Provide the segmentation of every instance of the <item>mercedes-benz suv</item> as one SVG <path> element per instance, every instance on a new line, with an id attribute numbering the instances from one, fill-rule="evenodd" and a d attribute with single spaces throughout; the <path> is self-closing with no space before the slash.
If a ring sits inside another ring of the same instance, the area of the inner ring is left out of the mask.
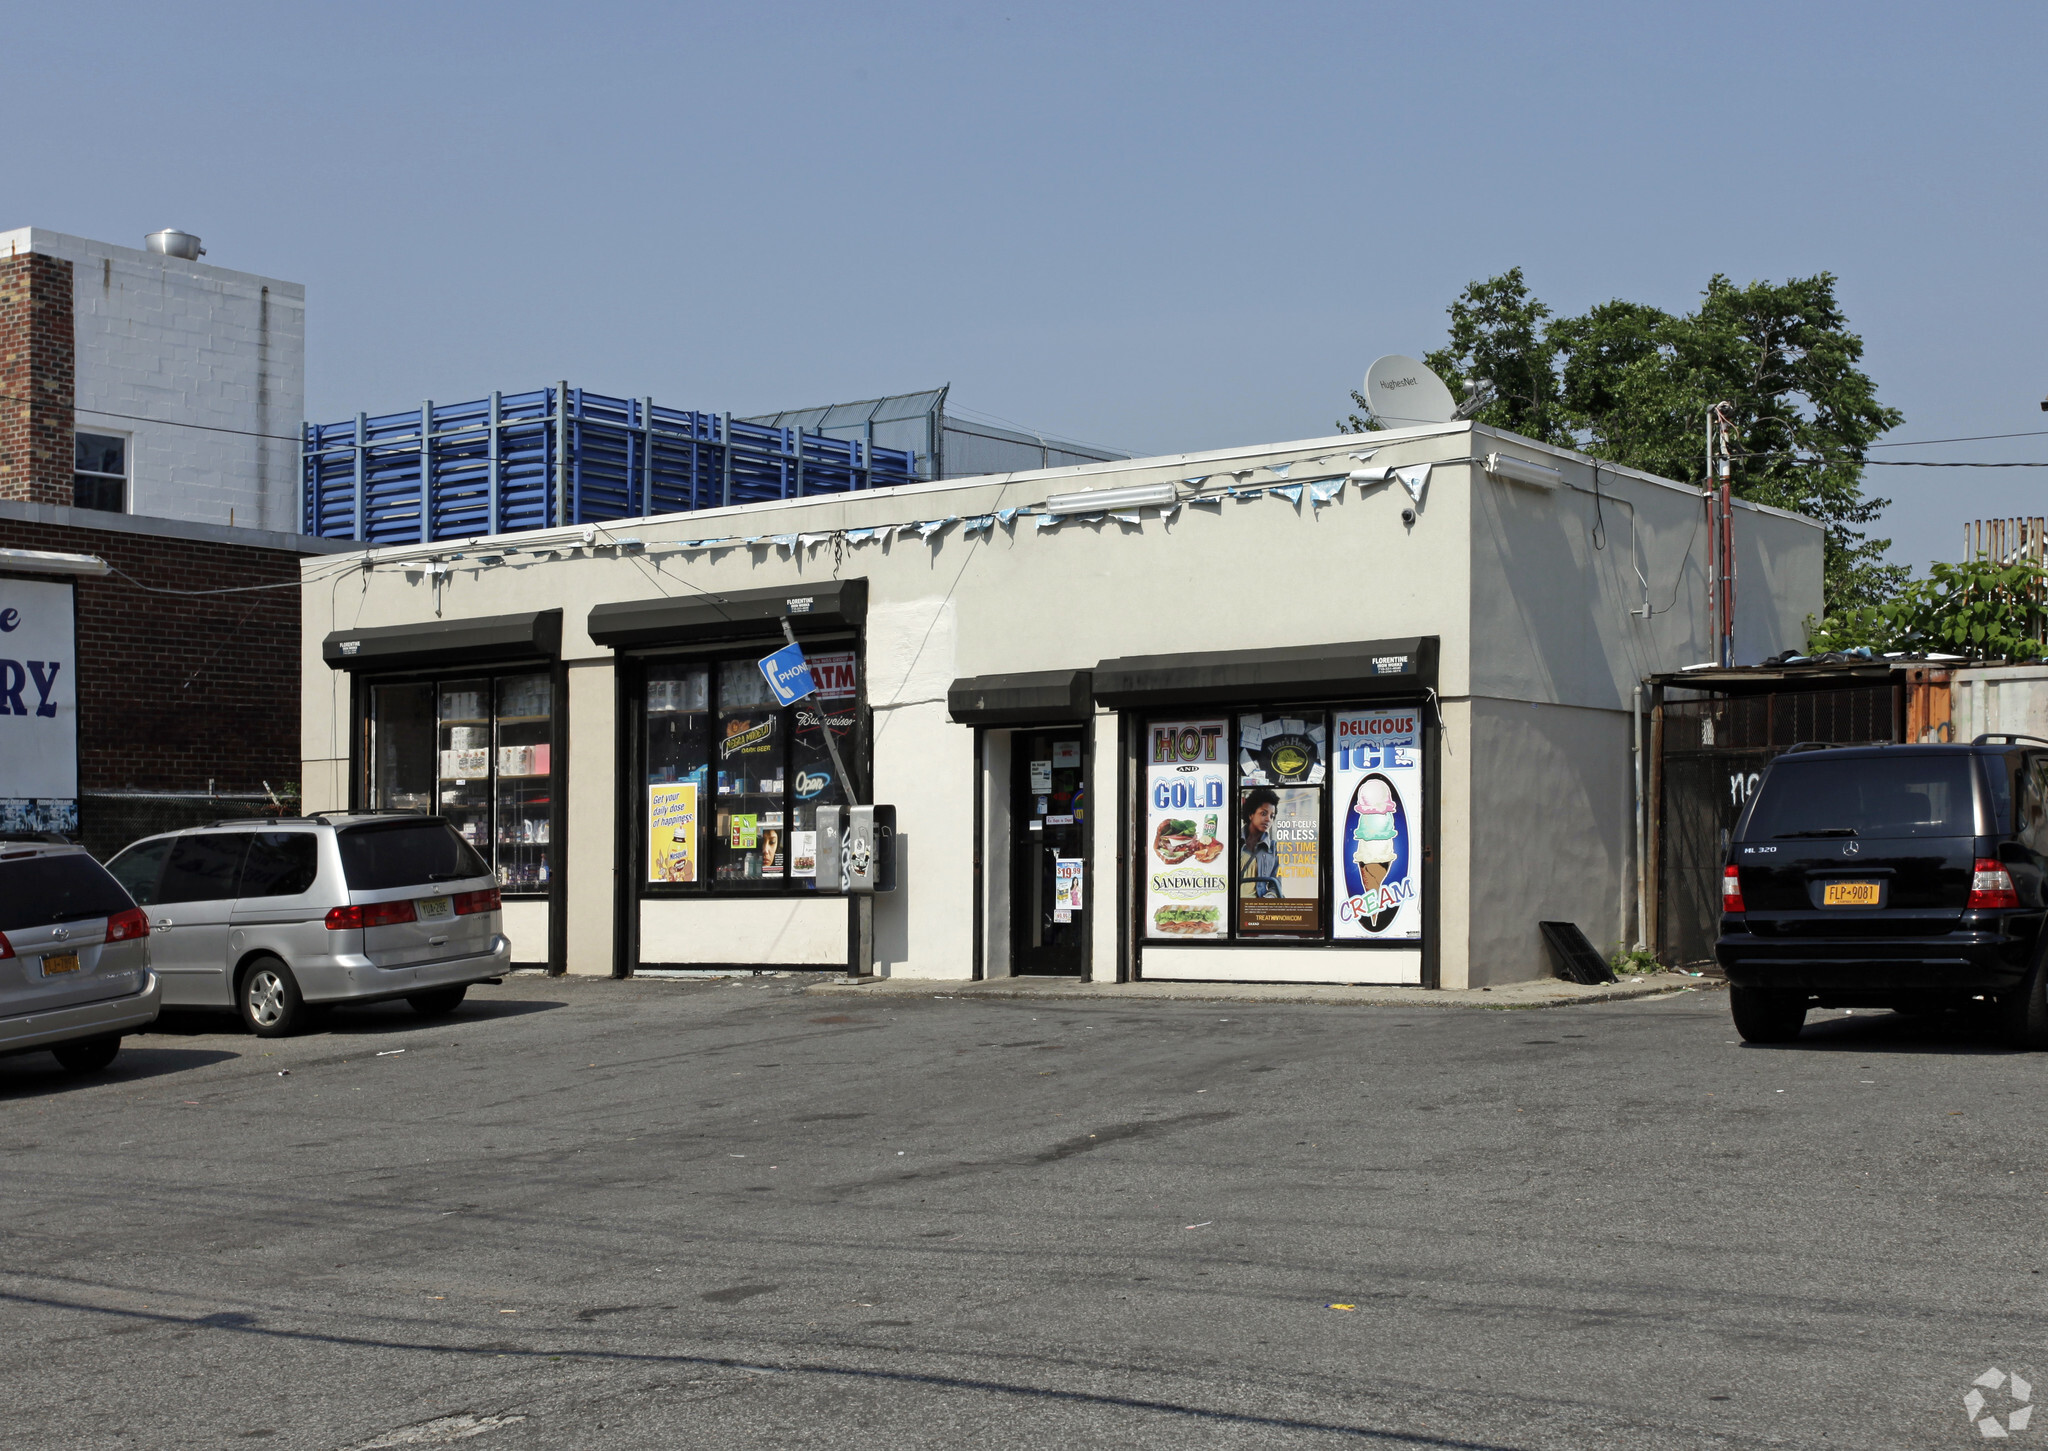
<path id="1" fill-rule="evenodd" d="M 2005 735 L 1980 737 L 1969 745 L 1906 744 L 1837 748 L 1796 747 L 1770 764 L 1733 832 L 1723 876 L 1723 911 L 1716 955 L 1730 981 L 1734 1024 L 1747 1042 L 1784 1042 L 1797 1036 L 1811 1007 L 1878 1007 L 1918 1013 L 1974 1004 L 1995 1006 L 2009 1040 L 2022 1047 L 2048 1048 L 2048 982 L 2044 982 L 2044 875 L 2048 875 L 2048 741 Z"/>

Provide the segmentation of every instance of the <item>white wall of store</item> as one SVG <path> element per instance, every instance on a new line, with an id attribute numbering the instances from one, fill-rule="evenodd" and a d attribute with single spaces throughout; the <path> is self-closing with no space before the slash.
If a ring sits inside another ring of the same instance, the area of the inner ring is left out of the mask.
<path id="1" fill-rule="evenodd" d="M 1435 463 L 1413 525 L 1400 519 L 1411 499 L 1398 483 L 1356 489 L 1322 510 L 1273 498 L 1183 507 L 1176 520 L 1018 527 L 968 539 L 957 525 L 931 538 L 848 546 L 836 573 L 870 580 L 865 689 L 874 711 L 875 798 L 896 804 L 903 848 L 901 889 L 876 906 L 877 957 L 892 976 L 962 979 L 972 966 L 974 731 L 948 719 L 945 686 L 962 676 L 1090 667 L 1103 658 L 1439 636 L 1444 723 L 1439 842 L 1443 985 L 1484 985 L 1546 974 L 1535 921 L 1578 920 L 1597 944 L 1616 941 L 1623 890 L 1633 881 L 1629 693 L 1642 675 L 1708 658 L 1701 509 L 1694 490 L 1606 466 L 1576 456 L 1466 423 L 1383 434 L 1123 462 L 635 521 L 619 528 L 646 549 L 572 548 L 560 559 L 487 567 L 457 559 L 440 600 L 443 619 L 562 607 L 569 673 L 570 969 L 610 971 L 615 809 L 611 654 L 588 641 L 587 611 L 600 602 L 806 584 L 835 575 L 832 545 L 792 551 L 768 545 L 664 556 L 675 541 L 872 527 L 1037 503 L 1051 493 L 1211 476 L 1208 486 L 1299 482 L 1353 469 L 1352 453 L 1374 448 L 1373 464 Z M 337 692 L 320 648 L 329 631 L 433 619 L 433 586 L 397 566 L 433 550 L 384 550 L 371 571 L 336 588 L 331 560 L 306 565 L 304 754 L 306 790 L 346 800 L 346 688 Z M 1813 521 L 1744 505 L 1736 519 L 1742 574 L 1737 638 L 1746 659 L 1803 642 L 1803 620 L 1820 609 L 1821 533 Z M 1090 790 L 1098 807 L 1091 886 L 1095 972 L 1107 975 L 1116 963 L 1117 717 L 1097 715 Z M 702 962 L 747 961 L 735 944 L 785 931 L 786 902 L 721 903 L 685 941 Z M 1572 486 L 1543 492 L 1494 480 L 1470 461 L 1497 447 L 1559 467 Z M 984 875 L 989 934 L 996 933 L 1000 892 Z M 1656 613 L 1639 619 L 1641 567 Z"/>
<path id="2" fill-rule="evenodd" d="M 73 268 L 76 428 L 129 437 L 129 514 L 290 533 L 299 533 L 299 434 L 304 415 L 305 288 L 300 284 L 32 227 L 0 232 L 0 252 L 34 252 L 67 260 Z"/>

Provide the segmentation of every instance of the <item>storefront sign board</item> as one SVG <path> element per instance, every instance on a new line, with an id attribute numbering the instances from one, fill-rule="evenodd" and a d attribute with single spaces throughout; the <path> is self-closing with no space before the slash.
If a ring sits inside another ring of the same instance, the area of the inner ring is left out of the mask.
<path id="1" fill-rule="evenodd" d="M 76 832 L 77 827 L 77 703 L 73 585 L 67 581 L 0 579 L 0 830 Z"/>
<path id="2" fill-rule="evenodd" d="M 1222 718 L 1150 721 L 1146 729 L 1145 926 L 1147 936 L 1188 940 L 1221 939 L 1227 934 L 1231 862 L 1226 858 L 1230 827 L 1228 793 L 1228 721 Z"/>
<path id="3" fill-rule="evenodd" d="M 778 704 L 786 707 L 813 694 L 816 688 L 813 677 L 799 644 L 792 643 L 759 660 L 758 665 Z"/>
<path id="4" fill-rule="evenodd" d="M 1331 856 L 1334 936 L 1341 940 L 1415 940 L 1421 937 L 1422 919 L 1420 853 L 1424 778 L 1420 710 L 1414 706 L 1385 709 L 1341 711 L 1335 714 L 1332 825 L 1336 838 Z"/>

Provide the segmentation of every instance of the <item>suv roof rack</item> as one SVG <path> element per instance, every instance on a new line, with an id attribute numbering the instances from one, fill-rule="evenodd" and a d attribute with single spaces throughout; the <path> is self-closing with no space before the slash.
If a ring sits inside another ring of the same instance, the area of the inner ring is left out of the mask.
<path id="1" fill-rule="evenodd" d="M 1794 743 L 1780 754 L 1787 755 L 1810 751 L 1832 749 L 1844 743 L 1810 741 Z"/>
<path id="2" fill-rule="evenodd" d="M 431 813 L 415 809 L 350 810 L 346 809 L 333 809 L 309 814 L 301 819 L 331 826 L 330 818 L 345 817 L 349 818 L 402 817 L 427 818 Z"/>
<path id="3" fill-rule="evenodd" d="M 1985 733 L 1977 736 L 1972 740 L 1971 745 L 1980 745 L 1990 743 L 2001 743 L 2016 744 L 2022 742 L 2032 742 L 2048 746 L 2048 738 L 2018 733 Z"/>

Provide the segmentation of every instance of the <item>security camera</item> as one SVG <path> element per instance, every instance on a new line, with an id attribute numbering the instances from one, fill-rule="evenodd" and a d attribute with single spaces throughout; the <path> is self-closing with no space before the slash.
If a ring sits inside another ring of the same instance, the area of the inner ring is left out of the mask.
<path id="1" fill-rule="evenodd" d="M 1418 518 L 1413 508 L 1403 508 L 1401 518 L 1404 526 L 1412 527 Z"/>

